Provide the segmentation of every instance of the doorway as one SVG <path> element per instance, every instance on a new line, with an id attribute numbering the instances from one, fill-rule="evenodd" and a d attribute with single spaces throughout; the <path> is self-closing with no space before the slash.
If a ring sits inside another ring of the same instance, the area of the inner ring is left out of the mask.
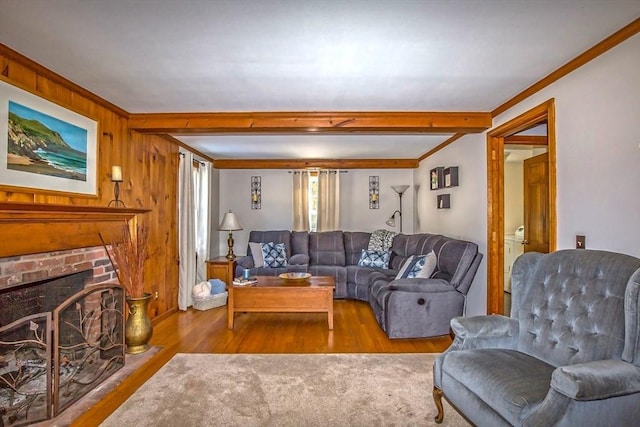
<path id="1" fill-rule="evenodd" d="M 504 314 L 509 315 L 511 306 L 511 275 L 514 262 L 524 252 L 535 251 L 545 253 L 549 252 L 548 203 L 548 155 L 546 122 L 526 131 L 504 139 L 504 216 Z"/>
<path id="2" fill-rule="evenodd" d="M 492 130 L 487 133 L 488 214 L 487 285 L 487 313 L 492 314 L 505 314 L 505 248 L 505 164 L 506 156 L 505 143 L 508 149 L 514 145 L 526 145 L 531 147 L 531 156 L 535 178 L 527 196 L 534 203 L 523 210 L 523 225 L 532 218 L 536 220 L 532 224 L 523 228 L 522 242 L 530 242 L 532 250 L 541 250 L 537 240 L 546 240 L 546 251 L 553 251 L 556 247 L 556 173 L 555 162 L 556 154 L 554 100 L 552 99 Z M 525 131 L 546 124 L 547 136 L 527 135 Z M 542 155 L 542 145 L 546 145 L 546 153 Z M 546 160 L 542 167 L 539 160 Z M 531 217 L 524 218 L 524 211 Z"/>

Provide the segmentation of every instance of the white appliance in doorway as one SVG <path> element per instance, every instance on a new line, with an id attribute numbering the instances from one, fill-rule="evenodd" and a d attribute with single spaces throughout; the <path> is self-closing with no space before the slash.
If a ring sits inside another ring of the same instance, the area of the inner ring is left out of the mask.
<path id="1" fill-rule="evenodd" d="M 524 240 L 524 225 L 521 225 L 515 230 L 513 234 L 505 234 L 504 245 L 504 291 L 511 293 L 511 277 L 512 267 L 517 257 L 521 255 L 524 251 L 523 238 Z"/>

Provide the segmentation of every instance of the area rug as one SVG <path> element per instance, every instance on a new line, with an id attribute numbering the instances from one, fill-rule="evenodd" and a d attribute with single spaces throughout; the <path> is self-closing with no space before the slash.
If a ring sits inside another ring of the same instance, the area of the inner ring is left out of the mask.
<path id="1" fill-rule="evenodd" d="M 433 354 L 301 354 L 297 355 L 277 354 L 177 354 L 103 422 L 104 427 L 137 426 L 391 426 L 436 425 L 433 419 L 436 411 L 431 395 Z M 465 420 L 445 402 L 445 417 L 442 426 L 469 426 Z"/>

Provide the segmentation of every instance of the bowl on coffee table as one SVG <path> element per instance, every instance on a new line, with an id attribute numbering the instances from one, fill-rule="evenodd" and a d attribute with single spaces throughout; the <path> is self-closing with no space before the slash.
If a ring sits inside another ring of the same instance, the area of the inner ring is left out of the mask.
<path id="1" fill-rule="evenodd" d="M 308 280 L 312 275 L 310 273 L 302 272 L 290 272 L 286 273 L 283 273 L 277 276 L 286 281 L 296 282 Z"/>

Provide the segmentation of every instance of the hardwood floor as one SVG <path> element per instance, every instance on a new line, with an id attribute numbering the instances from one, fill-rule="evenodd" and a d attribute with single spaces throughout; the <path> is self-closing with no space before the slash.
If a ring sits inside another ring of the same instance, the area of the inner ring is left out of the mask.
<path id="1" fill-rule="evenodd" d="M 174 314 L 155 325 L 151 345 L 162 346 L 162 350 L 149 361 L 120 384 L 108 395 L 74 422 L 72 426 L 89 426 L 98 425 L 159 369 L 177 353 L 422 353 L 443 352 L 451 343 L 451 337 L 445 336 L 423 339 L 389 340 L 376 322 L 372 310 L 367 303 L 358 301 L 336 300 L 334 306 L 334 331 L 328 330 L 326 314 L 314 313 L 258 313 L 236 314 L 234 330 L 227 329 L 227 306 L 204 311 L 190 310 Z"/>

